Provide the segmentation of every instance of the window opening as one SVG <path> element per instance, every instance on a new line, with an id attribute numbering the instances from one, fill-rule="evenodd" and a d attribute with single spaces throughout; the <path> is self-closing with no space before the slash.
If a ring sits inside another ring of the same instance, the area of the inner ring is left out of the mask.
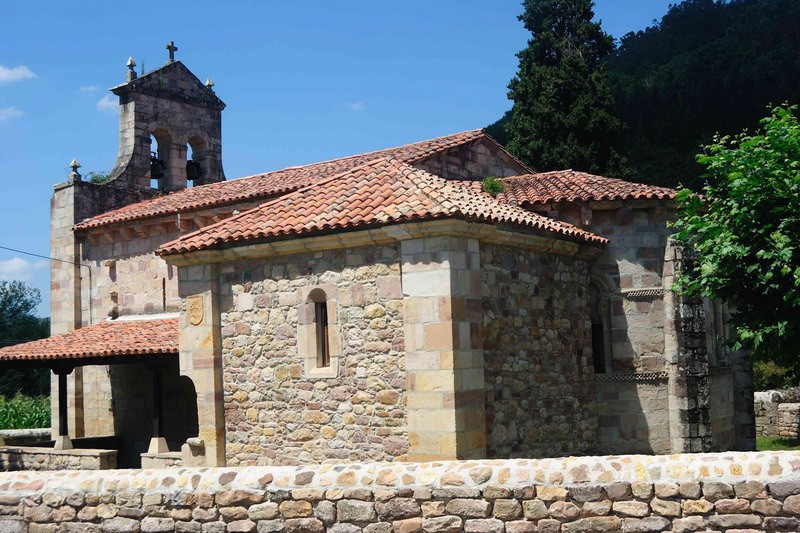
<path id="1" fill-rule="evenodd" d="M 317 363 L 319 368 L 330 367 L 330 354 L 328 338 L 328 321 L 327 304 L 324 302 L 315 302 L 315 314 L 317 349 Z"/>

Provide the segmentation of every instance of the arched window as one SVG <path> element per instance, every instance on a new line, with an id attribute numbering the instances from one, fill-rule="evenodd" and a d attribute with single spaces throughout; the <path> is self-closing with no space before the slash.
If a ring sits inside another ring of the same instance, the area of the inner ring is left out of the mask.
<path id="1" fill-rule="evenodd" d="M 329 327 L 327 303 L 324 292 L 320 289 L 316 289 L 309 294 L 309 299 L 313 301 L 314 309 L 315 338 L 317 362 L 317 368 L 325 368 L 330 367 L 330 354 Z"/>
<path id="2" fill-rule="evenodd" d="M 335 377 L 338 373 L 338 360 L 341 355 L 341 344 L 338 327 L 336 294 L 338 289 L 334 286 L 322 286 L 301 290 L 301 302 L 298 309 L 299 322 L 298 327 L 298 349 L 305 362 L 305 366 L 308 377 L 318 377 L 322 378 Z"/>

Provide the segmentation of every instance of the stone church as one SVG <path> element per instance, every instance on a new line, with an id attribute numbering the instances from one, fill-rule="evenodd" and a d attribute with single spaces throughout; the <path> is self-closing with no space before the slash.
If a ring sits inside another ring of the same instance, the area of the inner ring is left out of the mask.
<path id="1" fill-rule="evenodd" d="M 208 80 L 205 84 L 173 57 L 163 67 L 138 76 L 131 60 L 125 82 L 110 90 L 119 98 L 119 154 L 107 183 L 84 182 L 75 163 L 68 180 L 55 186 L 51 206 L 51 271 L 52 338 L 0 349 L 0 365 L 39 365 L 53 369 L 53 437 L 58 450 L 105 445 L 117 450 L 119 466 L 302 464 L 329 462 L 531 457 L 600 453 L 664 453 L 753 448 L 752 393 L 746 355 L 724 350 L 726 308 L 716 302 L 682 299 L 670 290 L 675 272 L 689 260 L 669 238 L 675 213 L 674 190 L 566 170 L 533 171 L 479 129 L 396 147 L 227 181 L 222 166 L 221 116 L 225 106 Z M 492 176 L 504 185 L 495 196 L 483 191 L 482 182 Z"/>

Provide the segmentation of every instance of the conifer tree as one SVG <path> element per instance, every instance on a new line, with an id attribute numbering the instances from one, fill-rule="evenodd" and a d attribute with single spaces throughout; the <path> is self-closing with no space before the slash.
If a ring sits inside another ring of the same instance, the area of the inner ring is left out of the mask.
<path id="1" fill-rule="evenodd" d="M 603 61 L 614 49 L 613 39 L 593 20 L 593 0 L 524 0 L 524 13 L 518 17 L 532 34 L 527 47 L 519 53 L 519 68 L 516 77 L 509 83 L 509 96 L 514 102 L 507 131 L 509 150 L 540 171 L 569 168 L 623 178 L 629 173 L 622 151 L 624 144 L 624 124 L 615 116 L 609 80 Z"/>

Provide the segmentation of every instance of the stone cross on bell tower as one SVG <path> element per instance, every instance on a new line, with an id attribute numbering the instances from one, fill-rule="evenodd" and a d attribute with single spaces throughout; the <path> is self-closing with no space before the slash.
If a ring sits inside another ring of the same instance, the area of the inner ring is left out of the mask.
<path id="1" fill-rule="evenodd" d="M 213 90 L 213 84 L 205 84 L 174 57 L 178 47 L 171 41 L 165 47 L 169 53 L 169 59 L 165 65 L 153 71 L 136 76 L 133 59 L 129 60 L 126 82 L 111 89 L 120 101 L 119 151 L 116 163 L 110 174 L 113 185 L 146 190 L 172 191 L 186 187 L 188 181 L 201 185 L 225 180 L 221 159 L 221 112 L 226 107 Z"/>
<path id="2" fill-rule="evenodd" d="M 174 54 L 178 49 L 177 45 L 176 47 L 173 40 L 172 42 L 172 40 L 164 47 L 168 50 L 169 54 L 169 59 L 167 63 L 171 63 L 175 61 Z"/>

